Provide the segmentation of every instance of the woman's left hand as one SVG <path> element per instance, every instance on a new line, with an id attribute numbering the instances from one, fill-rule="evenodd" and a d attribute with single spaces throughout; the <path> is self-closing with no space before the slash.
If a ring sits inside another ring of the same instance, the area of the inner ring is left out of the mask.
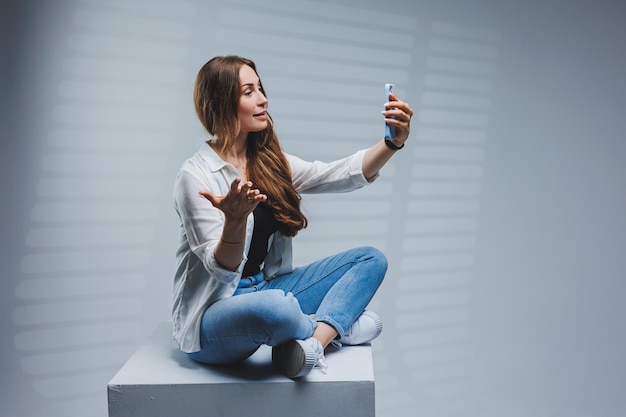
<path id="1" fill-rule="evenodd" d="M 410 125 L 411 119 L 414 113 L 410 106 L 405 102 L 401 100 L 394 94 L 390 92 L 389 96 L 391 100 L 387 103 L 385 103 L 386 110 L 382 112 L 385 118 L 385 122 L 390 125 L 395 126 L 396 130 L 396 134 L 394 141 L 404 143 L 408 138 L 410 131 Z"/>
<path id="2" fill-rule="evenodd" d="M 403 147 L 410 133 L 410 123 L 413 115 L 413 111 L 407 102 L 402 101 L 394 94 L 389 94 L 390 101 L 384 104 L 386 109 L 382 113 L 385 118 L 386 123 L 395 127 L 396 133 L 394 138 L 390 140 L 397 148 L 390 147 L 386 140 L 380 140 L 365 153 L 362 164 L 362 170 L 365 177 L 368 181 L 373 178 L 397 151 Z"/>

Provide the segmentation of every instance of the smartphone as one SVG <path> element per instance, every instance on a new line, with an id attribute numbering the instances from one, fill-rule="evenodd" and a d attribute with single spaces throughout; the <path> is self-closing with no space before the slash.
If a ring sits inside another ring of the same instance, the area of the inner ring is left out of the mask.
<path id="1" fill-rule="evenodd" d="M 385 139 L 391 139 L 395 138 L 396 134 L 396 131 L 395 126 L 387 125 L 389 124 L 385 123 Z M 389 94 L 392 93 L 395 95 L 395 84 L 390 83 L 386 83 L 388 84 L 385 84 L 385 99 L 384 103 L 386 103 L 390 101 Z"/>

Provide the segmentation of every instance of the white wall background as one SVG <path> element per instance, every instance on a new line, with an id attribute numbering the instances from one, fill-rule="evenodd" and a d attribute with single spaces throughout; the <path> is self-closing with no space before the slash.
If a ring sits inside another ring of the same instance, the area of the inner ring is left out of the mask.
<path id="1" fill-rule="evenodd" d="M 411 140 L 370 188 L 348 195 L 304 197 L 312 225 L 297 240 L 297 261 L 305 262 L 356 244 L 373 244 L 387 252 L 391 271 L 372 305 L 384 318 L 386 330 L 374 344 L 378 416 L 586 417 L 626 415 L 625 255 L 626 239 L 626 47 L 626 5 L 619 1 L 364 0 L 224 0 L 152 1 L 139 0 L 9 1 L 3 4 L 2 236 L 0 415 L 20 417 L 106 417 L 106 383 L 137 346 L 162 321 L 168 320 L 176 233 L 170 190 L 179 164 L 199 147 L 204 135 L 192 109 L 191 88 L 197 69 L 215 54 L 235 53 L 255 59 L 269 95 L 270 107 L 286 150 L 306 158 L 333 159 L 373 143 L 383 135 L 380 117 L 383 82 L 394 82 L 416 111 Z"/>

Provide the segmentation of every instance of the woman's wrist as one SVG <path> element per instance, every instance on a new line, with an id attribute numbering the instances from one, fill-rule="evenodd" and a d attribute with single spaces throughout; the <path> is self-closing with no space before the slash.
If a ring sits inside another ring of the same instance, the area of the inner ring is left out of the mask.
<path id="1" fill-rule="evenodd" d="M 396 138 L 393 139 L 389 139 L 385 138 L 384 141 L 386 146 L 390 149 L 394 151 L 400 150 L 404 147 L 405 143 L 404 141 L 401 141 Z"/>
<path id="2" fill-rule="evenodd" d="M 220 238 L 220 242 L 229 245 L 236 245 L 245 243 L 246 231 L 246 227 L 247 223 L 245 220 L 241 221 L 235 221 L 231 219 L 225 218 L 224 226 Z"/>

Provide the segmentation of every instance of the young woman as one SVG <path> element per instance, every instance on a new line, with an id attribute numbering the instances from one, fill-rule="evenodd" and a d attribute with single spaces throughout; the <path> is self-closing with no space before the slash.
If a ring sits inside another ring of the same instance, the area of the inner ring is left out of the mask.
<path id="1" fill-rule="evenodd" d="M 372 147 L 331 163 L 307 162 L 282 151 L 267 109 L 268 101 L 253 62 L 237 55 L 211 58 L 198 73 L 194 88 L 194 99 L 197 115 L 211 137 L 181 168 L 175 183 L 175 207 L 180 219 L 180 237 L 174 286 L 173 322 L 175 338 L 181 349 L 197 361 L 209 364 L 230 364 L 245 360 L 263 344 L 272 346 L 272 361 L 286 376 L 296 378 L 305 375 L 314 367 L 325 367 L 324 350 L 330 343 L 353 344 L 367 343 L 377 337 L 382 328 L 380 317 L 365 309 L 383 280 L 387 265 L 385 255 L 371 247 L 356 248 L 295 269 L 292 264 L 292 238 L 308 224 L 300 208 L 300 193 L 345 192 L 362 187 L 375 179 L 380 169 L 404 143 L 408 137 L 412 112 L 408 104 L 392 96 L 383 113 L 386 123 L 396 126 L 396 138 L 390 141 L 381 140 Z"/>

